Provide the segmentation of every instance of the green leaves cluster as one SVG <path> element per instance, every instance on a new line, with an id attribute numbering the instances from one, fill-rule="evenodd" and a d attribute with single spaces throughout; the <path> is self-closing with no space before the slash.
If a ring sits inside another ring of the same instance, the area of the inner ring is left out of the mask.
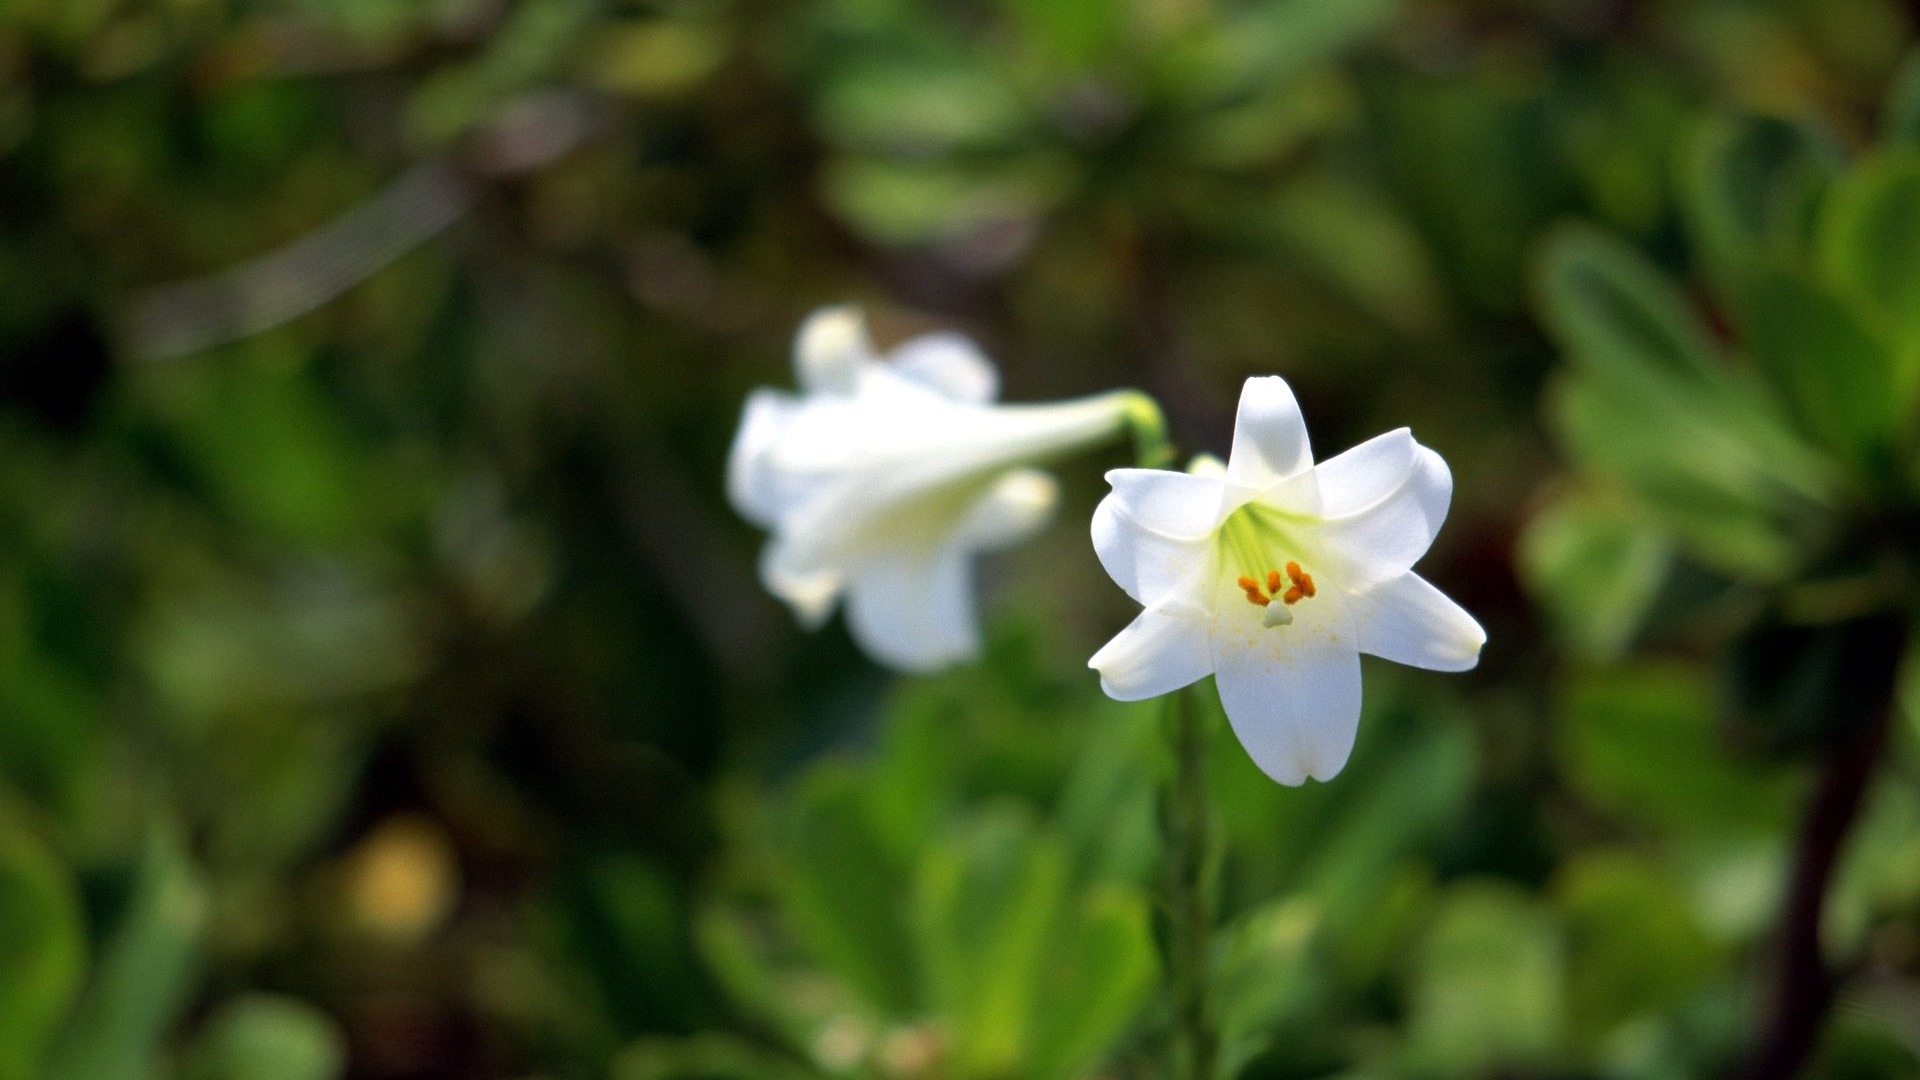
<path id="1" fill-rule="evenodd" d="M 1057 687 L 1033 687 L 1007 672 L 983 702 L 957 679 L 896 701 L 880 752 L 867 761 L 829 760 L 807 770 L 786 790 L 742 808 L 742 853 L 754 852 L 699 918 L 701 948 L 714 975 L 746 1012 L 778 1037 L 797 1075 L 1073 1078 L 1087 1075 L 1129 1043 L 1158 981 L 1149 892 L 1141 884 L 1153 854 L 1150 790 L 1127 779 L 1154 770 L 1149 713 L 1064 703 Z M 758 1064 L 722 1068 L 729 1043 L 708 1041 L 631 1050 L 633 1076 L 761 1075 Z M 1073 740 L 1018 730 L 1047 711 Z M 1089 736 L 1102 729 L 1070 763 L 1059 753 Z M 1045 786 L 1021 792 L 1022 771 Z"/>
<path id="2" fill-rule="evenodd" d="M 1912 467 L 1920 431 L 1920 323 L 1915 319 L 1914 260 L 1905 240 L 1920 212 L 1920 158 L 1894 125 L 1883 143 L 1847 161 L 1833 139 L 1808 126 L 1772 118 L 1717 116 L 1697 121 L 1685 138 L 1676 173 L 1678 205 L 1697 276 L 1675 275 L 1620 238 L 1588 226 L 1567 226 L 1543 244 L 1536 291 L 1542 316 L 1569 363 L 1551 398 L 1554 424 L 1591 484 L 1540 518 L 1528 539 L 1528 568 L 1573 639 L 1601 652 L 1618 650 L 1663 596 L 1680 596 L 1685 583 L 1671 576 L 1677 557 L 1720 578 L 1783 591 L 1747 593 L 1698 589 L 1657 618 L 1701 618 L 1736 629 L 1760 606 L 1786 604 L 1797 621 L 1834 622 L 1884 606 L 1899 590 L 1885 530 L 1920 501 L 1920 476 Z"/>

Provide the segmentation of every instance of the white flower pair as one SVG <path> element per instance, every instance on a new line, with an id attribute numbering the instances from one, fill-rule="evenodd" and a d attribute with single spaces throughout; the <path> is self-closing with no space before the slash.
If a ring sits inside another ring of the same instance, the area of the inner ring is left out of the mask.
<path id="1" fill-rule="evenodd" d="M 1109 696 L 1130 701 L 1171 693 L 1212 673 L 1234 732 L 1263 771 L 1284 784 L 1335 776 L 1351 752 L 1361 706 L 1360 653 L 1450 672 L 1474 667 L 1485 635 L 1470 615 L 1410 570 L 1440 529 L 1451 497 L 1451 477 L 1442 459 L 1399 428 L 1315 466 L 1297 402 L 1283 379 L 1265 376 L 1245 384 L 1228 462 L 1200 459 L 1189 474 L 1155 469 L 1116 469 L 1091 525 L 1095 550 L 1110 576 L 1145 610 L 1090 660 Z M 995 406 L 995 369 L 969 340 L 946 333 L 915 338 L 879 358 L 856 311 L 840 308 L 814 314 L 802 328 L 795 351 L 801 397 L 762 388 L 751 396 L 729 460 L 729 493 L 740 513 L 774 533 L 762 560 L 762 580 L 812 627 L 821 624 L 844 592 L 855 639 L 878 660 L 904 670 L 930 670 L 975 655 L 978 634 L 969 574 L 973 554 L 1014 544 L 1043 526 L 1055 504 L 1055 484 L 1031 464 L 1114 436 L 1139 398 L 1119 392 L 1044 406 Z"/>

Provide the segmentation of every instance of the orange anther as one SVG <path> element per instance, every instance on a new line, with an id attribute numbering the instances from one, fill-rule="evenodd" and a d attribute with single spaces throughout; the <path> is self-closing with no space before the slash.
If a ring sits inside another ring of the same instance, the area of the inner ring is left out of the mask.
<path id="1" fill-rule="evenodd" d="M 1270 569 L 1267 573 L 1266 578 L 1267 590 L 1270 592 L 1279 592 L 1283 582 L 1279 571 Z"/>
<path id="2" fill-rule="evenodd" d="M 1258 584 L 1254 578 L 1250 576 L 1242 575 L 1236 580 L 1239 587 L 1250 592 L 1257 590 Z"/>
<path id="3" fill-rule="evenodd" d="M 1262 607 L 1266 606 L 1270 601 L 1268 597 L 1260 592 L 1256 589 L 1249 589 L 1246 593 L 1246 598 L 1249 602 Z"/>
<path id="4" fill-rule="evenodd" d="M 1288 605 L 1294 604 L 1303 596 L 1303 590 L 1301 586 L 1296 584 L 1288 589 L 1283 597 L 1284 603 Z"/>
<path id="5" fill-rule="evenodd" d="M 1304 575 L 1298 563 L 1290 560 L 1286 564 L 1285 568 L 1288 576 L 1296 584 L 1301 582 Z"/>
<path id="6" fill-rule="evenodd" d="M 1312 597 L 1316 595 L 1316 587 L 1311 575 L 1302 575 L 1298 582 L 1298 587 L 1303 591 L 1305 596 Z"/>

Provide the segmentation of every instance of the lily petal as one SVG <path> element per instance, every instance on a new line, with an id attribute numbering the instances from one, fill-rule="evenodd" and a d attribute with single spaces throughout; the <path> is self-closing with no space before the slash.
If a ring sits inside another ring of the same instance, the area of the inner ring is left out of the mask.
<path id="1" fill-rule="evenodd" d="M 1106 438 L 1125 422 L 1121 398 L 1110 393 L 1056 404 L 983 407 L 942 405 L 947 416 L 927 415 L 921 437 L 889 454 L 875 451 L 865 465 L 832 471 L 831 482 L 814 491 L 781 522 L 782 533 L 795 539 L 797 561 L 811 566 L 854 562 L 910 542 L 924 549 L 928 540 L 959 524 L 974 501 L 998 473 Z"/>
<path id="2" fill-rule="evenodd" d="M 1208 536 L 1224 517 L 1228 487 L 1217 477 L 1153 469 L 1124 468 L 1109 471 L 1105 477 L 1113 489 L 1109 496 L 1132 522 L 1168 537 L 1188 539 Z"/>
<path id="3" fill-rule="evenodd" d="M 1486 638 L 1483 628 L 1462 607 L 1415 573 L 1409 572 L 1370 588 L 1349 600 L 1362 652 L 1406 665 L 1438 671 L 1463 671 L 1475 667 Z"/>
<path id="4" fill-rule="evenodd" d="M 802 567 L 793 560 L 793 544 L 777 537 L 763 547 L 759 565 L 760 577 L 765 588 L 792 608 L 799 622 L 809 630 L 817 630 L 826 622 L 844 585 L 843 576 L 831 569 Z"/>
<path id="5" fill-rule="evenodd" d="M 1259 491 L 1312 467 L 1313 463 L 1307 430 L 1295 396 L 1283 378 L 1268 376 L 1247 379 L 1240 397 L 1232 445 L 1227 465 L 1228 479 L 1235 484 Z"/>
<path id="6" fill-rule="evenodd" d="M 1044 527 L 1051 518 L 1058 501 L 1059 484 L 1050 474 L 1034 469 L 1017 469 L 1002 475 L 969 512 L 956 531 L 955 542 L 966 551 L 1000 550 L 1024 541 Z"/>
<path id="7" fill-rule="evenodd" d="M 857 389 L 861 369 L 873 360 L 874 351 L 862 312 L 853 306 L 837 306 L 820 309 L 810 314 L 798 332 L 795 343 L 796 378 L 802 389 L 809 393 L 850 395 Z"/>
<path id="8" fill-rule="evenodd" d="M 1305 639 L 1287 640 L 1285 634 L 1299 627 L 1265 631 L 1265 639 L 1278 646 L 1263 647 L 1238 638 L 1215 648 L 1216 681 L 1222 704 L 1236 736 L 1262 771 L 1281 784 L 1300 786 L 1308 777 L 1324 781 L 1336 776 L 1346 764 L 1354 744 L 1361 707 L 1361 674 L 1359 656 L 1350 642 Z"/>
<path id="9" fill-rule="evenodd" d="M 1103 692 L 1117 701 L 1138 701 L 1172 692 L 1204 678 L 1212 670 L 1209 643 L 1209 630 L 1204 616 L 1197 611 L 1169 606 L 1146 609 L 1089 660 L 1089 667 L 1100 673 Z"/>
<path id="10" fill-rule="evenodd" d="M 930 672 L 978 654 L 978 643 L 970 560 L 961 551 L 950 549 L 930 555 L 899 553 L 863 564 L 849 575 L 847 615 L 852 636 L 870 656 L 901 671 Z"/>
<path id="11" fill-rule="evenodd" d="M 1135 522 L 1116 495 L 1110 494 L 1095 508 L 1091 528 L 1093 546 L 1104 568 L 1116 583 L 1137 602 L 1148 608 L 1171 596 L 1182 594 L 1193 575 L 1203 571 L 1211 552 L 1210 537 L 1173 537 Z"/>
<path id="12" fill-rule="evenodd" d="M 1339 552 L 1347 566 L 1346 587 L 1355 592 L 1403 574 L 1427 551 L 1446 518 L 1452 490 L 1451 474 L 1441 457 L 1428 448 L 1416 446 L 1413 465 L 1403 483 L 1373 504 L 1347 517 L 1327 519 L 1320 532 L 1324 546 Z"/>
<path id="13" fill-rule="evenodd" d="M 931 388 L 950 400 L 979 404 L 994 401 L 999 389 L 999 375 L 994 365 L 971 339 L 957 333 L 939 332 L 915 337 L 896 347 L 887 357 L 892 369 L 901 376 Z"/>
<path id="14" fill-rule="evenodd" d="M 729 451 L 727 463 L 727 488 L 729 499 L 737 511 L 750 522 L 765 527 L 773 525 L 781 505 L 779 471 L 773 467 L 772 458 L 784 434 L 790 427 L 799 405 L 794 399 L 781 392 L 763 388 L 752 391 L 746 402 L 741 422 Z"/>
<path id="15" fill-rule="evenodd" d="M 1321 513 L 1327 517 L 1345 517 L 1362 511 L 1378 503 L 1404 485 L 1415 464 L 1418 447 L 1409 429 L 1401 428 L 1375 437 L 1315 466 L 1321 500 Z"/>

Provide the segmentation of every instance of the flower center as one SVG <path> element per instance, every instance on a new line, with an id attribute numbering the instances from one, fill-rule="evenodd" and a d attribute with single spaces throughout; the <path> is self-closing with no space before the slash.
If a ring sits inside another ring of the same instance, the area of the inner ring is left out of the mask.
<path id="1" fill-rule="evenodd" d="M 1238 577 L 1236 584 L 1244 591 L 1247 601 L 1264 609 L 1263 624 L 1268 627 L 1283 626 L 1291 623 L 1294 617 L 1290 608 L 1302 599 L 1314 597 L 1317 591 L 1312 575 L 1302 570 L 1298 562 L 1290 560 L 1285 563 L 1285 579 L 1279 569 L 1267 569 L 1263 580 L 1245 575 Z"/>

